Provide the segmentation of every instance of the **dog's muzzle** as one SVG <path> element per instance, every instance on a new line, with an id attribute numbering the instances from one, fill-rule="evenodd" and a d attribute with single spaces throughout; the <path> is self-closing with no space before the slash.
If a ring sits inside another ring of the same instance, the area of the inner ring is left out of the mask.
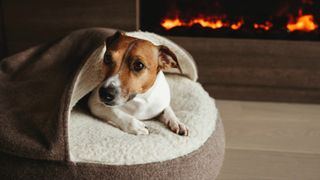
<path id="1" fill-rule="evenodd" d="M 99 94 L 101 101 L 108 105 L 112 106 L 116 104 L 115 101 L 116 98 L 119 94 L 119 92 L 116 87 L 115 87 L 111 85 L 107 87 L 101 87 L 99 90 Z"/>

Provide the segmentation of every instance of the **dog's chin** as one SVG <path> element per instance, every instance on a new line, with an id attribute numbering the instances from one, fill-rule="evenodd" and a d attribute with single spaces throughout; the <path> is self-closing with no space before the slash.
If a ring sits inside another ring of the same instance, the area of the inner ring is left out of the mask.
<path id="1" fill-rule="evenodd" d="M 105 106 L 112 107 L 118 107 L 126 104 L 128 101 L 120 101 L 122 102 L 114 101 L 109 102 L 107 101 L 103 101 L 102 99 L 102 104 L 103 102 Z"/>
<path id="2" fill-rule="evenodd" d="M 105 101 L 102 99 L 99 100 L 106 106 L 111 107 L 115 107 L 124 105 L 136 97 L 136 94 L 132 94 L 134 95 L 130 95 L 127 99 L 123 99 L 122 101 L 110 101 L 112 102 L 108 101 Z"/>
<path id="3" fill-rule="evenodd" d="M 111 107 L 115 107 L 123 105 L 123 103 L 111 102 L 107 102 L 101 101 L 103 102 L 105 106 Z"/>

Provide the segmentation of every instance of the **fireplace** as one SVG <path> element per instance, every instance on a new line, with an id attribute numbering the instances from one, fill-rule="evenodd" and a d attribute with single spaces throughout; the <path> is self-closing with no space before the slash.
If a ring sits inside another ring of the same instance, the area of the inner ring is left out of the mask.
<path id="1" fill-rule="evenodd" d="M 140 13 L 140 29 L 150 31 L 165 35 L 203 37 L 217 37 L 248 38 L 271 39 L 308 40 L 320 40 L 320 31 L 319 27 L 320 19 L 320 0 L 263 0 L 259 1 L 249 0 L 244 1 L 234 0 L 155 0 L 151 1 L 147 0 L 141 0 Z"/>
<path id="2" fill-rule="evenodd" d="M 0 1 L 2 4 L 0 22 L 0 50 L 5 55 L 10 55 L 53 38 L 61 36 L 73 30 L 86 27 L 109 27 L 121 29 L 127 31 L 134 31 L 136 28 L 161 34 L 176 42 L 190 52 L 194 58 L 199 68 L 199 80 L 206 90 L 215 98 L 226 99 L 296 102 L 307 102 L 320 103 L 320 59 L 319 24 L 319 0 L 272 0 L 268 1 L 264 0 L 259 1 L 247 0 L 221 0 L 217 1 L 203 0 L 144 0 L 130 1 L 126 0 L 108 1 L 83 1 L 66 6 L 64 1 L 40 1 L 34 4 L 24 0 L 19 3 L 13 1 Z M 208 10 L 201 14 L 206 17 L 219 17 L 208 19 L 215 22 L 220 19 L 223 25 L 219 28 L 201 28 L 200 33 L 191 29 L 199 29 L 200 22 L 189 25 L 190 21 L 201 16 L 198 11 L 191 13 L 192 9 L 199 10 Z M 308 32 L 295 30 L 289 33 L 286 28 L 289 22 L 297 23 L 298 17 L 308 17 L 316 29 Z M 181 19 L 187 27 L 174 27 L 167 30 L 160 25 L 165 18 L 177 18 Z M 271 7 L 284 7 L 273 9 L 280 14 L 288 14 L 281 19 L 270 18 L 263 14 L 271 13 Z M 207 3 L 221 2 L 219 11 L 215 8 L 216 12 L 209 12 L 212 8 L 205 4 L 201 6 L 202 2 Z M 236 16 L 240 12 L 250 13 L 258 12 L 262 14 L 251 20 L 249 15 Z M 182 10 L 178 13 L 163 10 L 164 6 Z M 265 3 L 275 4 L 265 10 Z M 265 30 L 268 26 L 267 20 L 273 25 L 269 30 Z M 226 10 L 225 3 L 230 4 L 230 10 Z M 189 10 L 185 11 L 186 6 L 189 6 Z M 280 36 L 277 32 L 284 32 Z M 58 27 L 56 22 L 61 22 Z M 255 25 L 258 29 L 253 29 Z M 247 9 L 256 11 L 247 11 Z"/>
<path id="3" fill-rule="evenodd" d="M 258 1 L 248 0 L 244 1 L 232 0 L 140 0 L 137 4 L 137 25 L 139 29 L 164 35 L 186 48 L 194 57 L 199 69 L 199 80 L 208 92 L 216 98 L 227 99 L 270 101 L 320 103 L 320 0 L 264 0 Z"/>

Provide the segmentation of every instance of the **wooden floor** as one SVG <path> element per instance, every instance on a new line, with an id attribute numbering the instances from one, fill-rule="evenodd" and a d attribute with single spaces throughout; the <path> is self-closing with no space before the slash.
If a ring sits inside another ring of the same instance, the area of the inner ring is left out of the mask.
<path id="1" fill-rule="evenodd" d="M 221 113 L 225 128 L 226 134 L 226 153 L 224 165 L 218 178 L 220 180 L 232 180 L 236 179 L 247 180 L 320 180 L 320 105 L 296 104 L 274 103 L 233 101 L 217 100 L 217 105 Z"/>

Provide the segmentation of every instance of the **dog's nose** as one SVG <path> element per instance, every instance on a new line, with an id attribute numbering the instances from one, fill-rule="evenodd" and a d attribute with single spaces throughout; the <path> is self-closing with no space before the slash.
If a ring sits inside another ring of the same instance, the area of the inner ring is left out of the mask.
<path id="1" fill-rule="evenodd" d="M 111 87 L 101 87 L 99 91 L 99 95 L 102 100 L 108 103 L 109 102 L 113 101 L 115 98 L 117 94 L 117 92 L 116 88 L 109 86 Z"/>

